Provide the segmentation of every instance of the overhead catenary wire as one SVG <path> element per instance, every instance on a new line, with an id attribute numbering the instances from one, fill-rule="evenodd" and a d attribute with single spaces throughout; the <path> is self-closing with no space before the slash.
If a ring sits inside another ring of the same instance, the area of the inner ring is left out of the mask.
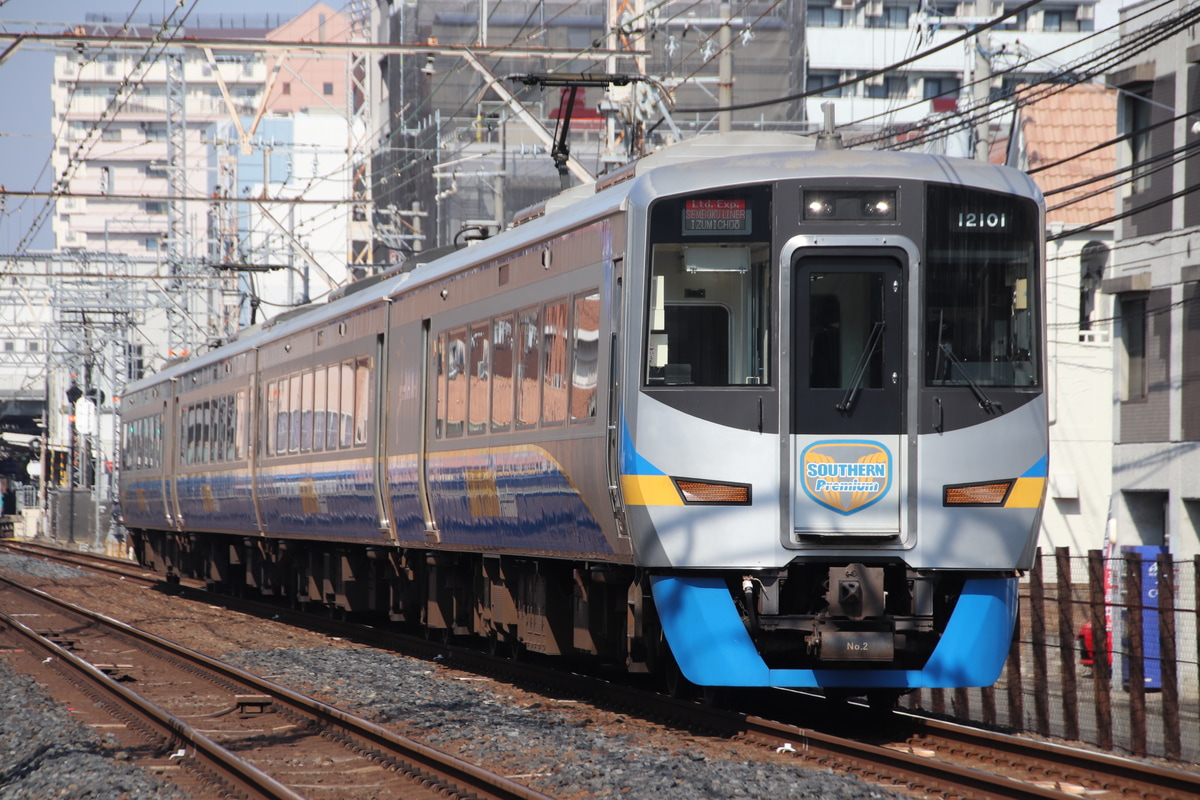
<path id="1" fill-rule="evenodd" d="M 1173 36 L 1193 24 L 1200 16 L 1200 6 L 1164 22 L 1161 28 L 1157 26 L 1144 29 L 1134 36 L 1120 40 L 1109 49 L 1100 51 L 1060 70 L 1059 75 L 1073 78 L 1068 81 L 1044 81 L 1012 96 L 1004 103 L 989 103 L 975 108 L 951 122 L 936 120 L 919 123 L 912 128 L 922 130 L 921 134 L 896 145 L 896 149 L 909 149 L 920 146 L 935 138 L 941 138 L 956 131 L 973 127 L 981 121 L 1008 116 L 1016 103 L 1027 105 L 1085 82 L 1118 64 L 1126 62 L 1132 55 Z M 891 134 L 865 140 L 856 144 L 861 145 L 892 138 Z M 935 131 L 930 128 L 941 123 Z"/>
<path id="2" fill-rule="evenodd" d="M 302 195 L 294 199 L 298 203 L 303 202 L 308 202 Z M 865 79 L 866 76 L 860 75 L 854 80 L 856 81 Z M 891 65 L 884 69 L 893 69 L 897 65 Z M 920 57 L 928 54 L 928 51 L 917 56 Z M 228 198 L 228 200 L 237 200 L 237 198 Z M 317 203 L 322 202 L 318 200 L 316 201 L 312 201 Z M 1030 61 L 1025 63 L 1031 63 Z M 713 109 L 707 109 L 711 111 Z M 940 131 L 939 134 L 943 134 Z M 372 152 L 378 152 L 377 150 Z M 896 62 L 899 63 L 904 63 L 902 62 Z M 974 122 L 974 120 L 971 121 Z M 276 201 L 271 201 L 274 202 Z"/>
<path id="3" fill-rule="evenodd" d="M 1026 0 L 1026 2 L 1008 9 L 1005 13 L 986 23 L 979 24 L 962 34 L 934 47 L 922 51 L 910 57 L 881 68 L 860 73 L 856 77 L 838 82 L 815 91 L 804 91 L 769 99 L 716 107 L 675 107 L 677 113 L 710 113 L 722 111 L 737 111 L 763 107 L 805 99 L 809 97 L 853 85 L 901 68 L 962 42 L 969 38 L 994 27 L 1009 19 L 1040 4 L 1043 0 Z"/>

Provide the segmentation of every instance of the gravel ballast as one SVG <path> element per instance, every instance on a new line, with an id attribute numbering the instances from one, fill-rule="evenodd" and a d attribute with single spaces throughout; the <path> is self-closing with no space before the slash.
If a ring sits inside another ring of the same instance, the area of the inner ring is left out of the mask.
<path id="1" fill-rule="evenodd" d="M 700 798 L 821 798 L 828 800 L 880 800 L 898 795 L 842 775 L 794 766 L 765 755 L 762 761 L 713 759 L 682 734 L 671 737 L 680 745 L 670 752 L 640 744 L 624 734 L 610 734 L 585 716 L 569 715 L 537 701 L 524 706 L 512 698 L 476 687 L 473 682 L 443 675 L 438 666 L 377 651 L 320 648 L 229 653 L 222 658 L 281 683 L 336 699 L 340 707 L 382 724 L 403 726 L 406 735 L 506 772 L 541 791 L 566 798 L 657 798 L 661 800 L 696 800 Z"/>
<path id="2" fill-rule="evenodd" d="M 0 555 L 0 569 L 44 579 L 43 588 L 155 632 L 394 729 L 403 734 L 505 774 L 546 793 L 567 800 L 677 800 L 724 798 L 881 800 L 902 795 L 830 771 L 806 768 L 797 757 L 742 743 L 678 731 L 628 715 L 615 714 L 583 703 L 540 695 L 451 668 L 447 662 L 427 662 L 356 645 L 336 638 L 226 612 L 201 600 L 165 596 L 153 590 L 136 590 L 82 571 L 20 556 Z M 0 721 L 0 798 L 122 798 L 129 800 L 184 797 L 178 788 L 164 783 L 112 757 L 89 730 L 69 731 L 70 715 L 48 702 L 35 684 L 7 680 Z M 114 778 L 89 777 L 109 756 Z M 43 706 L 60 716 L 42 721 L 32 715 Z"/>
<path id="3" fill-rule="evenodd" d="M 189 796 L 173 785 L 123 761 L 121 752 L 114 742 L 104 742 L 92 731 L 72 719 L 69 712 L 45 696 L 41 688 L 29 678 L 16 673 L 0 657 L 0 682 L 5 688 L 0 694 L 0 800 L 73 800 L 85 798 L 100 800 L 182 800 Z"/>

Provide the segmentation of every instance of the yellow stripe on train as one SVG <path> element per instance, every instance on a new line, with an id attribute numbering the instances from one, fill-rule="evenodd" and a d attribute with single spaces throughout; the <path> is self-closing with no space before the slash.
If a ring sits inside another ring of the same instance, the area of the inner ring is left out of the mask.
<path id="1" fill-rule="evenodd" d="M 622 475 L 621 482 L 625 504 L 632 506 L 648 506 L 683 505 L 683 501 L 670 477 L 665 475 Z"/>
<path id="2" fill-rule="evenodd" d="M 1036 508 L 1041 504 L 1047 478 L 1041 477 L 1023 477 L 1017 479 L 1003 507 L 1010 508 Z"/>

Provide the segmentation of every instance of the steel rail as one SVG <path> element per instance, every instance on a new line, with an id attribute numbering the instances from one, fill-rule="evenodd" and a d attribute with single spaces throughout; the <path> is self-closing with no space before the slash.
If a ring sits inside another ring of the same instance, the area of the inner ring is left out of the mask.
<path id="1" fill-rule="evenodd" d="M 11 616 L 0 612 L 0 619 L 36 647 L 71 668 L 72 672 L 120 706 L 131 710 L 156 729 L 165 740 L 173 743 L 182 742 L 189 750 L 188 757 L 194 758 L 199 765 L 232 786 L 252 797 L 270 800 L 305 800 L 305 798 L 243 759 L 218 744 L 183 721 L 143 698 L 100 670 Z"/>
<path id="2" fill-rule="evenodd" d="M 903 715 L 912 726 L 927 731 L 930 737 L 950 740 L 973 746 L 983 743 L 990 749 L 1009 755 L 1015 760 L 1046 759 L 1048 754 L 1057 764 L 1075 769 L 1079 773 L 1103 784 L 1107 781 L 1128 785 L 1135 781 L 1143 790 L 1151 787 L 1170 797 L 1200 797 L 1200 774 L 1135 760 L 1108 753 L 1095 752 L 1052 742 L 1034 741 L 995 732 L 973 728 L 955 723 L 904 713 Z"/>
<path id="3" fill-rule="evenodd" d="M 719 709 L 577 675 L 570 675 L 536 664 L 499 661 L 471 649 L 413 640 L 412 646 L 402 646 L 403 651 L 445 654 L 456 668 L 479 672 L 519 684 L 533 683 L 562 691 L 604 698 L 596 701 L 726 736 L 739 736 L 775 747 L 790 745 L 802 755 L 824 759 L 851 772 L 876 776 L 883 780 L 920 786 L 931 791 L 985 798 L 1045 798 L 1060 800 L 1077 795 L 974 768 L 943 763 L 938 760 L 745 713 Z M 1106 786 L 1139 784 L 1148 796 L 1200 799 L 1200 774 L 1055 743 L 1036 741 L 899 711 L 894 713 L 912 729 L 912 734 L 950 740 L 976 748 L 984 748 L 1009 756 L 1016 765 L 1042 763 L 1048 768 L 1073 772 Z M 379 646 L 395 648 L 398 636 L 386 636 L 377 630 L 359 629 L 357 634 L 339 625 L 337 635 L 366 639 Z M 314 627 L 319 621 L 300 615 L 298 624 Z M 71 553 L 71 563 L 82 564 L 88 556 Z M 321 619 L 320 626 L 333 624 Z"/>
<path id="4" fill-rule="evenodd" d="M 498 800 L 555 800 L 555 798 L 450 754 L 395 733 L 377 724 L 218 660 L 105 615 L 79 606 L 0 575 L 0 583 L 7 584 L 53 605 L 115 630 L 191 663 L 195 663 L 224 678 L 247 686 L 284 707 L 341 733 L 361 740 L 381 750 L 383 756 L 393 759 L 415 774 L 430 775 L 453 788 L 470 790 L 482 797 Z"/>

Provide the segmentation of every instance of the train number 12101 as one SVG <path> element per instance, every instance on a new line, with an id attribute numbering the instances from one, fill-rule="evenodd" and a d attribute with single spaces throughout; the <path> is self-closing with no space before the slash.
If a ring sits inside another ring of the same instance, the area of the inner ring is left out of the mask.
<path id="1" fill-rule="evenodd" d="M 1006 230 L 1008 223 L 1006 212 L 958 212 L 955 218 L 955 228 L 962 230 Z"/>

